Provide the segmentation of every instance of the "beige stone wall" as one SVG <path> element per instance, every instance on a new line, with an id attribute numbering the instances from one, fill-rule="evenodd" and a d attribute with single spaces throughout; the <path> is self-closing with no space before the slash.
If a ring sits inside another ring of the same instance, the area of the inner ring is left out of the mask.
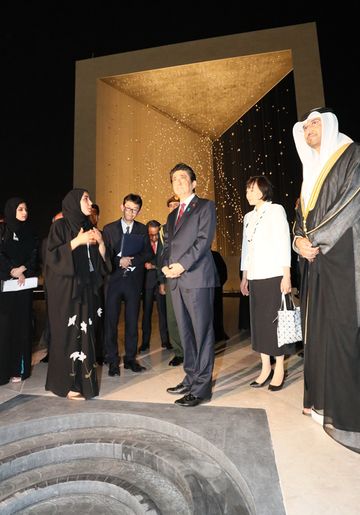
<path id="1" fill-rule="evenodd" d="M 100 227 L 120 217 L 120 206 L 125 195 L 131 192 L 141 195 L 143 202 L 143 207 L 137 219 L 145 223 L 152 218 L 164 223 L 168 214 L 166 200 L 173 194 L 169 178 L 169 171 L 178 162 L 184 162 L 192 166 L 197 175 L 197 194 L 214 200 L 214 191 L 212 161 L 212 147 L 210 139 L 205 138 L 152 108 L 137 101 L 99 80 L 97 86 L 96 175 L 96 201 L 100 207 Z"/>

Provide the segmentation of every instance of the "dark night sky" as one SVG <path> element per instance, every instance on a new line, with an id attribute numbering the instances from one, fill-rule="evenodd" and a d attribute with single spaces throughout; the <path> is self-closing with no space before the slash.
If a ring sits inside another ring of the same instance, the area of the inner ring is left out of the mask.
<path id="1" fill-rule="evenodd" d="M 234 15 L 234 4 L 239 9 L 242 4 L 238 2 L 222 3 L 220 8 L 209 10 L 209 2 L 143 3 L 133 3 L 131 7 L 122 2 L 100 2 L 91 7 L 92 2 L 48 2 L 40 9 L 33 6 L 34 2 L 19 1 L 2 3 L 0 40 L 2 61 L 1 150 L 1 174 L 0 211 L 9 196 L 20 195 L 28 200 L 33 221 L 43 225 L 38 229 L 41 234 L 54 213 L 61 208 L 61 199 L 72 186 L 73 162 L 73 135 L 75 76 L 75 64 L 77 60 L 206 38 L 309 22 L 317 23 L 326 105 L 334 108 L 339 120 L 340 130 L 360 142 L 358 86 L 354 78 L 358 71 L 359 54 L 358 31 L 351 6 L 348 2 L 344 19 L 338 16 L 317 15 L 313 9 L 303 9 L 307 14 L 290 15 L 286 10 L 275 14 L 275 10 L 244 16 Z M 195 14 L 194 5 L 207 7 L 203 14 Z M 165 17 L 165 21 L 160 21 L 160 14 Z"/>

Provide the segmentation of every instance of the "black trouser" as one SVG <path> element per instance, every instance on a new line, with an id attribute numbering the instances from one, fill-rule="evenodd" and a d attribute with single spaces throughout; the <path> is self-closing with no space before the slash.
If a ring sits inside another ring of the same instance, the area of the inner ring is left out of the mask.
<path id="1" fill-rule="evenodd" d="M 142 331 L 142 346 L 150 346 L 150 341 L 152 329 L 152 316 L 154 299 L 156 300 L 159 325 L 159 330 L 162 344 L 167 344 L 169 341 L 166 316 L 166 300 L 165 295 L 161 295 L 159 292 L 159 286 L 157 284 L 152 288 L 147 288 L 143 290 L 143 308 Z"/>
<path id="2" fill-rule="evenodd" d="M 124 301 L 125 307 L 125 361 L 130 361 L 136 358 L 138 342 L 138 319 L 140 307 L 141 291 L 137 284 L 133 281 L 131 277 L 122 277 L 119 273 L 110 278 L 107 288 L 105 306 L 105 341 L 106 361 L 109 363 L 119 363 L 118 340 L 118 325 L 121 308 L 121 302 Z"/>

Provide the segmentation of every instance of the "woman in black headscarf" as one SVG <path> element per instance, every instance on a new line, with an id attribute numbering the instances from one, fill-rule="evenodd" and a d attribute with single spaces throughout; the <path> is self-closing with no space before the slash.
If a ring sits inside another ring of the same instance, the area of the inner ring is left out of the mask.
<path id="1" fill-rule="evenodd" d="M 51 225 L 47 243 L 45 269 L 51 342 L 49 354 L 46 388 L 59 396 L 74 399 L 89 399 L 99 394 L 96 370 L 96 328 L 103 311 L 100 294 L 104 276 L 110 266 L 101 232 L 90 224 L 89 218 L 92 203 L 86 190 L 80 188 L 71 190 L 64 198 L 62 204 L 63 218 L 56 221 Z"/>
<path id="2" fill-rule="evenodd" d="M 15 383 L 30 377 L 31 367 L 32 327 L 32 289 L 26 289 L 17 291 L 0 293 L 0 384 L 6 384 L 10 380 Z M 22 198 L 14 197 L 6 201 L 4 213 L 4 222 L 0 224 L 0 280 L 16 279 L 21 286 L 25 283 L 25 278 L 36 275 L 37 271 L 38 243 L 28 219 L 28 211 L 26 203 Z"/>

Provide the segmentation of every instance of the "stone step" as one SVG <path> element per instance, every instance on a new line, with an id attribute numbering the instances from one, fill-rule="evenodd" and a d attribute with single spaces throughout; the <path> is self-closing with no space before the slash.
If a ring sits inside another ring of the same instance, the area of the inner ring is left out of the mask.
<path id="1" fill-rule="evenodd" d="M 0 488 L 0 510 L 29 510 L 41 502 L 44 509 L 54 502 L 59 493 L 59 485 L 72 484 L 73 488 L 67 491 L 73 497 L 72 502 L 78 501 L 81 507 L 85 505 L 84 491 L 101 497 L 111 484 L 119 500 L 115 502 L 125 502 L 126 509 L 135 509 L 134 513 L 164 513 L 212 515 L 251 513 L 239 487 L 213 455 L 178 437 L 175 430 L 169 434 L 169 428 L 164 426 L 167 434 L 157 428 L 121 427 L 113 424 L 117 419 L 112 413 L 102 417 L 100 426 L 95 425 L 92 413 L 92 427 L 84 427 L 86 415 L 82 413 L 83 419 L 80 424 L 79 416 L 52 417 L 35 420 L 26 425 L 14 425 L 6 433 L 6 444 L 1 447 L 0 477 L 2 481 Z M 134 498 L 134 506 L 123 497 Z M 81 484 L 81 496 L 77 491 Z"/>

